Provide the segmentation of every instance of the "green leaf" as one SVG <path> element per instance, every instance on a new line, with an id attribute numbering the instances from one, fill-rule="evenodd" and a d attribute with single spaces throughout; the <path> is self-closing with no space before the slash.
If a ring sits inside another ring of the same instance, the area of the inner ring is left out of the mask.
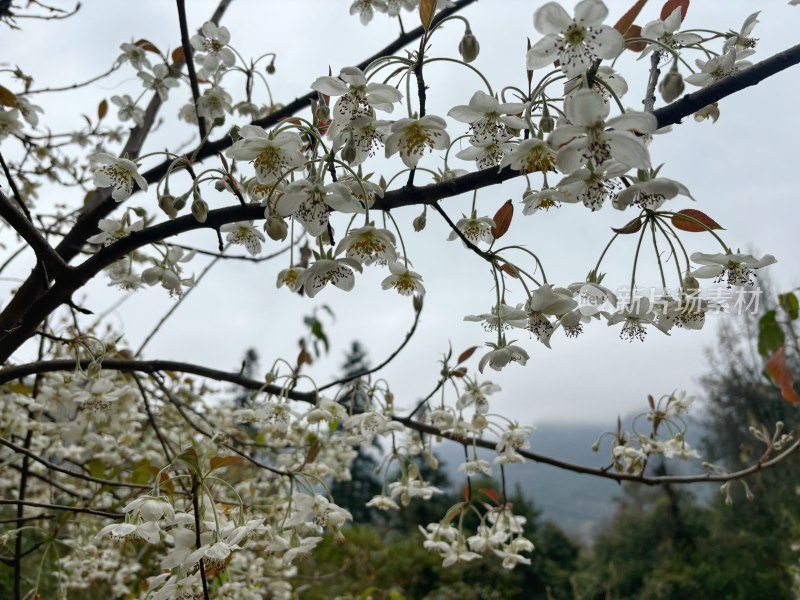
<path id="1" fill-rule="evenodd" d="M 779 302 L 781 307 L 787 314 L 791 320 L 797 320 L 800 315 L 800 304 L 796 295 L 792 292 L 787 292 L 789 293 L 779 295 Z"/>
<path id="2" fill-rule="evenodd" d="M 758 351 L 761 355 L 767 357 L 771 355 L 778 347 L 782 346 L 785 340 L 785 335 L 776 319 L 776 310 L 770 310 L 762 316 L 759 322 Z"/>

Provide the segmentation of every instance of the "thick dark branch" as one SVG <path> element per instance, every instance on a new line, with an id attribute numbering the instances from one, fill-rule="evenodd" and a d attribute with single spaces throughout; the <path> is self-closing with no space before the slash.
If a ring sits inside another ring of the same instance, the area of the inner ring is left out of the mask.
<path id="1" fill-rule="evenodd" d="M 11 200 L 0 191 L 0 215 L 30 246 L 34 251 L 39 259 L 55 277 L 58 277 L 70 268 L 59 254 L 53 249 L 25 215 L 12 205 Z"/>

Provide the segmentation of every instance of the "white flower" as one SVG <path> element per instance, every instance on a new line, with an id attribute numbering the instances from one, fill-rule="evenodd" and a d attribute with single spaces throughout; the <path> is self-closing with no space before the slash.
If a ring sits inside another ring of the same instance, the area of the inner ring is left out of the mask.
<path id="1" fill-rule="evenodd" d="M 716 282 L 727 281 L 728 287 L 752 284 L 752 279 L 755 275 L 754 270 L 776 263 L 776 258 L 771 255 L 766 255 L 762 258 L 758 259 L 751 255 L 735 253 L 717 254 L 694 253 L 690 257 L 692 261 L 706 266 L 701 267 L 695 271 L 691 275 L 698 278 L 715 278 Z"/>
<path id="2" fill-rule="evenodd" d="M 352 165 L 356 166 L 362 163 L 368 158 L 374 156 L 377 150 L 383 145 L 388 134 L 388 129 L 391 121 L 376 120 L 366 116 L 359 116 L 345 124 L 334 121 L 328 130 L 328 137 L 332 139 L 333 147 L 336 151 L 342 150 L 342 158 Z"/>
<path id="3" fill-rule="evenodd" d="M 87 242 L 91 244 L 97 244 L 107 246 L 127 236 L 132 232 L 143 230 L 144 220 L 137 221 L 130 225 L 127 218 L 123 217 L 121 221 L 110 219 L 101 219 L 98 223 L 99 233 L 88 238 Z"/>
<path id="4" fill-rule="evenodd" d="M 25 120 L 33 127 L 38 127 L 39 117 L 37 113 L 42 113 L 44 112 L 42 108 L 36 105 L 31 104 L 25 96 L 15 96 L 13 100 L 13 108 L 17 108 Z"/>
<path id="5" fill-rule="evenodd" d="M 301 223 L 308 234 L 315 236 L 322 234 L 328 227 L 329 215 L 332 210 L 351 213 L 360 210 L 360 206 L 351 195 L 347 186 L 340 183 L 333 183 L 325 185 L 320 181 L 311 181 L 303 179 L 291 183 L 287 187 L 284 194 L 279 199 L 275 207 L 277 214 L 281 216 L 293 216 Z"/>
<path id="6" fill-rule="evenodd" d="M 215 23 L 208 21 L 201 27 L 202 35 L 196 34 L 190 38 L 191 44 L 198 53 L 194 56 L 195 62 L 200 63 L 205 71 L 213 72 L 222 64 L 228 68 L 233 66 L 235 62 L 235 53 L 227 46 L 230 41 L 230 33 L 226 27 L 218 27 Z"/>
<path id="7" fill-rule="evenodd" d="M 625 321 L 620 333 L 620 337 L 629 341 L 636 339 L 643 341 L 647 333 L 644 324 L 654 324 L 656 315 L 652 310 L 650 302 L 648 298 L 639 297 L 627 306 L 622 308 L 610 316 L 608 320 L 609 326 Z"/>
<path id="8" fill-rule="evenodd" d="M 129 95 L 126 94 L 122 96 L 113 95 L 110 100 L 119 107 L 118 116 L 121 122 L 132 120 L 136 125 L 141 127 L 144 122 L 144 117 L 145 113 L 143 109 L 137 107 L 134 101 Z"/>
<path id="9" fill-rule="evenodd" d="M 479 384 L 476 382 L 468 382 L 463 392 L 456 403 L 457 409 L 463 409 L 473 405 L 475 406 L 475 412 L 479 414 L 486 414 L 489 409 L 489 403 L 486 396 L 501 390 L 500 386 L 489 381 L 485 381 Z"/>
<path id="10" fill-rule="evenodd" d="M 460 105 L 455 107 L 448 112 L 449 116 L 460 122 L 470 124 L 471 136 L 470 141 L 477 144 L 493 141 L 504 141 L 510 134 L 509 129 L 519 130 L 527 128 L 527 123 L 521 118 L 515 115 L 525 110 L 525 105 L 521 103 L 501 103 L 494 97 L 481 91 L 477 91 L 470 100 L 468 105 Z"/>
<path id="11" fill-rule="evenodd" d="M 255 227 L 251 221 L 243 221 L 241 222 L 226 224 L 220 227 L 220 232 L 227 232 L 226 240 L 233 244 L 242 244 L 250 255 L 255 256 L 261 252 L 262 244 L 265 240 L 264 234 Z"/>
<path id="12" fill-rule="evenodd" d="M 231 102 L 231 96 L 223 89 L 219 86 L 215 85 L 208 89 L 198 98 L 197 107 L 197 114 L 211 121 L 218 119 L 224 119 L 225 115 L 232 111 Z"/>
<path id="13" fill-rule="evenodd" d="M 394 289 L 400 294 L 406 296 L 416 293 L 421 294 L 425 294 L 425 289 L 422 283 L 422 277 L 417 273 L 410 270 L 400 262 L 391 262 L 388 266 L 391 274 L 382 281 L 381 287 L 385 290 Z"/>
<path id="14" fill-rule="evenodd" d="M 731 31 L 723 45 L 723 53 L 734 47 L 737 52 L 737 57 L 741 58 L 745 58 L 755 53 L 754 48 L 758 40 L 751 37 L 752 30 L 759 22 L 757 18 L 761 11 L 757 11 L 746 18 L 739 32 Z"/>
<path id="15" fill-rule="evenodd" d="M 145 71 L 139 71 L 137 75 L 143 82 L 145 88 L 154 90 L 158 95 L 162 101 L 168 100 L 169 88 L 174 88 L 180 86 L 177 79 L 169 76 L 169 69 L 167 65 L 163 64 L 158 64 L 153 67 L 152 74 Z"/>
<path id="16" fill-rule="evenodd" d="M 557 2 L 549 2 L 537 9 L 534 15 L 534 24 L 536 31 L 546 35 L 527 52 L 527 68 L 532 70 L 546 66 L 558 60 L 564 73 L 569 77 L 574 77 L 589 69 L 597 58 L 610 59 L 617 57 L 624 49 L 624 38 L 615 28 L 601 24 L 609 12 L 604 3 L 599 0 L 583 0 L 575 6 L 575 18 L 571 19 L 566 11 Z"/>
<path id="17" fill-rule="evenodd" d="M 474 214 L 469 218 L 465 217 L 456 221 L 456 227 L 459 229 L 466 239 L 473 243 L 483 242 L 490 244 L 495 240 L 491 231 L 495 224 L 492 218 L 488 217 L 478 217 Z M 451 231 L 448 237 L 449 242 L 460 238 L 455 231 Z"/>
<path id="18" fill-rule="evenodd" d="M 635 134 L 653 134 L 657 128 L 657 119 L 649 112 L 630 111 L 606 121 L 611 108 L 602 97 L 590 90 L 582 89 L 569 96 L 565 102 L 565 112 L 569 124 L 559 125 L 548 138 L 548 143 L 558 151 L 557 164 L 560 171 L 570 174 L 589 161 L 596 166 L 608 160 L 613 159 L 632 168 L 650 169 L 649 154 L 643 140 Z"/>
<path id="19" fill-rule="evenodd" d="M 448 148 L 450 144 L 450 139 L 446 129 L 446 122 L 440 117 L 433 115 L 427 115 L 419 119 L 409 118 L 400 119 L 392 124 L 391 133 L 386 140 L 386 156 L 389 157 L 399 152 L 401 159 L 407 167 L 415 168 L 419 160 L 427 148 L 441 150 Z"/>
<path id="20" fill-rule="evenodd" d="M 98 187 L 113 187 L 112 198 L 118 202 L 125 200 L 132 194 L 135 184 L 144 191 L 148 190 L 148 185 L 145 179 L 139 174 L 137 164 L 125 158 L 119 158 L 107 153 L 98 153 L 90 157 L 90 163 L 94 170 L 94 184 Z"/>
<path id="21" fill-rule="evenodd" d="M 363 25 L 367 25 L 372 19 L 374 15 L 374 10 L 378 10 L 381 12 L 385 12 L 387 7 L 384 0 L 355 0 L 350 7 L 349 11 L 350 15 L 360 14 L 359 15 L 360 20 Z"/>
<path id="22" fill-rule="evenodd" d="M 144 68 L 151 68 L 151 64 L 147 58 L 147 53 L 142 46 L 137 45 L 130 43 L 124 43 L 119 47 L 123 52 L 116 60 L 121 63 L 128 62 L 136 69 L 140 70 Z"/>
<path id="23" fill-rule="evenodd" d="M 685 82 L 699 86 L 706 86 L 753 65 L 748 61 L 742 60 L 738 60 L 736 48 L 731 48 L 725 54 L 713 57 L 707 61 L 697 59 L 696 62 L 701 71 L 690 75 L 685 78 Z"/>
<path id="24" fill-rule="evenodd" d="M 613 201 L 614 209 L 623 210 L 632 204 L 643 209 L 656 210 L 662 206 L 665 201 L 673 198 L 680 194 L 693 199 L 689 191 L 682 183 L 666 178 L 656 177 L 652 179 L 637 182 L 622 190 Z"/>
<path id="25" fill-rule="evenodd" d="M 474 459 L 474 460 L 465 462 L 459 465 L 458 470 L 464 472 L 469 477 L 473 477 L 481 473 L 488 476 L 491 476 L 492 470 L 491 464 L 487 461 L 483 459 Z"/>
<path id="26" fill-rule="evenodd" d="M 284 269 L 278 273 L 276 285 L 279 288 L 285 285 L 290 290 L 295 291 L 299 289 L 300 283 L 299 285 L 300 276 L 305 270 L 304 268 L 296 267 L 290 267 L 292 268 Z"/>
<path id="27" fill-rule="evenodd" d="M 640 58 L 645 56 L 651 52 L 664 52 L 664 45 L 676 50 L 689 45 L 696 44 L 702 41 L 702 36 L 692 33 L 676 33 L 682 22 L 682 14 L 680 6 L 677 6 L 665 20 L 656 20 L 649 22 L 642 28 L 641 37 L 656 40 L 661 44 L 648 44 L 640 56 Z"/>
<path id="28" fill-rule="evenodd" d="M 487 343 L 487 345 L 493 348 L 490 352 L 484 355 L 479 362 L 479 370 L 482 374 L 487 363 L 493 370 L 500 371 L 511 362 L 518 362 L 522 365 L 525 365 L 529 357 L 526 351 L 522 348 L 518 346 L 504 343 L 500 344 Z"/>
<path id="29" fill-rule="evenodd" d="M 507 464 L 523 462 L 524 458 L 519 453 L 520 450 L 524 450 L 530 448 L 530 438 L 533 428 L 529 426 L 521 426 L 513 422 L 509 428 L 501 433 L 500 439 L 495 448 L 497 455 L 494 462 L 502 464 Z M 516 521 L 519 517 L 515 517 L 508 522 L 504 516 L 503 521 L 514 528 L 522 525 Z M 496 513 L 490 513 L 490 520 L 498 518 Z"/>
<path id="30" fill-rule="evenodd" d="M 327 76 L 319 77 L 310 87 L 315 90 L 329 96 L 340 96 L 333 108 L 333 118 L 336 123 L 346 124 L 360 117 L 374 117 L 374 109 L 390 112 L 394 109 L 393 104 L 402 100 L 402 94 L 394 87 L 388 84 L 368 83 L 363 71 L 356 67 L 346 67 L 341 70 L 338 78 Z"/>
<path id="31" fill-rule="evenodd" d="M 245 125 L 239 129 L 240 139 L 226 151 L 226 156 L 238 160 L 253 160 L 257 178 L 260 183 L 267 184 L 275 182 L 289 171 L 303 166 L 306 161 L 304 156 L 301 152 L 302 142 L 298 134 L 284 131 L 277 134 L 267 133 L 263 128 L 252 125 Z"/>
<path id="32" fill-rule="evenodd" d="M 571 203 L 580 202 L 593 211 L 600 209 L 606 199 L 611 197 L 621 184 L 613 179 L 622 175 L 629 170 L 627 166 L 617 162 L 610 160 L 593 169 L 583 167 L 562 179 L 558 184 L 558 189 L 563 195 L 562 201 Z"/>
<path id="33" fill-rule="evenodd" d="M 535 136 L 519 143 L 504 157 L 500 163 L 500 168 L 509 167 L 512 169 L 523 173 L 542 172 L 546 172 L 554 170 L 555 164 L 555 156 L 549 145 Z"/>
<path id="34" fill-rule="evenodd" d="M 543 188 L 542 190 L 535 192 L 531 190 L 527 190 L 523 195 L 523 215 L 530 215 L 540 210 L 548 211 L 551 208 L 558 208 L 561 202 L 568 201 L 563 193 L 553 188 Z"/>
<path id="35" fill-rule="evenodd" d="M 369 225 L 364 227 L 350 230 L 346 236 L 340 241 L 333 254 L 338 255 L 344 252 L 348 258 L 353 258 L 364 264 L 372 264 L 376 262 L 384 264 L 391 263 L 397 260 L 396 237 L 388 230 L 379 228 Z"/>
<path id="36" fill-rule="evenodd" d="M 160 540 L 160 529 L 157 523 L 153 522 L 144 522 L 139 524 L 127 523 L 115 523 L 104 527 L 97 533 L 96 537 L 101 537 L 107 535 L 114 539 L 121 540 L 131 540 L 137 537 L 146 541 L 151 544 L 157 544 Z"/>
<path id="37" fill-rule="evenodd" d="M 354 270 L 362 273 L 362 266 L 358 261 L 348 258 L 341 258 L 337 259 L 321 259 L 317 261 L 297 277 L 297 286 L 303 286 L 306 296 L 313 297 L 329 283 L 345 291 L 349 291 L 353 289 L 355 283 Z"/>
<path id="38" fill-rule="evenodd" d="M 491 312 L 478 315 L 468 315 L 464 317 L 464 321 L 475 322 L 483 322 L 485 331 L 495 331 L 512 327 L 524 328 L 527 323 L 527 313 L 523 310 L 501 303 L 500 305 L 492 308 Z"/>
<path id="39" fill-rule="evenodd" d="M 527 329 L 536 336 L 539 341 L 549 348 L 550 346 L 549 340 L 556 327 L 550 320 L 550 315 L 559 318 L 577 307 L 577 303 L 573 298 L 570 290 L 563 288 L 555 288 L 550 284 L 545 284 L 534 290 L 525 305 L 525 309 L 528 315 Z"/>
<path id="40" fill-rule="evenodd" d="M 21 124 L 19 120 L 20 113 L 18 109 L 15 108 L 7 110 L 0 108 L 0 142 L 9 135 L 21 130 Z"/>
<path id="41" fill-rule="evenodd" d="M 369 501 L 366 504 L 367 507 L 375 508 L 386 511 L 391 510 L 399 510 L 399 506 L 391 497 L 384 495 L 376 495 Z"/>

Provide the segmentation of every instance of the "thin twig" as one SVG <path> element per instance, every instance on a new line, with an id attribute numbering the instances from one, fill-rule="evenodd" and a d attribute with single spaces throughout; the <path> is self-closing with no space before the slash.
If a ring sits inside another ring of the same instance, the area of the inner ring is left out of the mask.
<path id="1" fill-rule="evenodd" d="M 188 73 L 197 119 L 201 146 L 207 135 L 205 124 L 205 119 L 199 113 L 199 101 L 200 95 L 198 82 L 193 59 L 193 51 L 189 37 L 185 5 L 185 0 L 176 0 L 180 26 L 181 36 L 181 41 Z"/>

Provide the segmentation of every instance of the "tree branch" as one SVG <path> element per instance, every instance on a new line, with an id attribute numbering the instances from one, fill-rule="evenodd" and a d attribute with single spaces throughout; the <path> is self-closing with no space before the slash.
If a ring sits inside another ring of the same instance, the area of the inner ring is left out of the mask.
<path id="1" fill-rule="evenodd" d="M 185 0 L 176 0 L 181 34 L 181 41 L 188 73 L 198 124 L 198 128 L 200 137 L 200 146 L 202 146 L 206 138 L 207 134 L 204 118 L 199 115 L 199 101 L 200 95 L 198 82 L 194 64 L 192 47 L 189 37 L 185 5 Z"/>

